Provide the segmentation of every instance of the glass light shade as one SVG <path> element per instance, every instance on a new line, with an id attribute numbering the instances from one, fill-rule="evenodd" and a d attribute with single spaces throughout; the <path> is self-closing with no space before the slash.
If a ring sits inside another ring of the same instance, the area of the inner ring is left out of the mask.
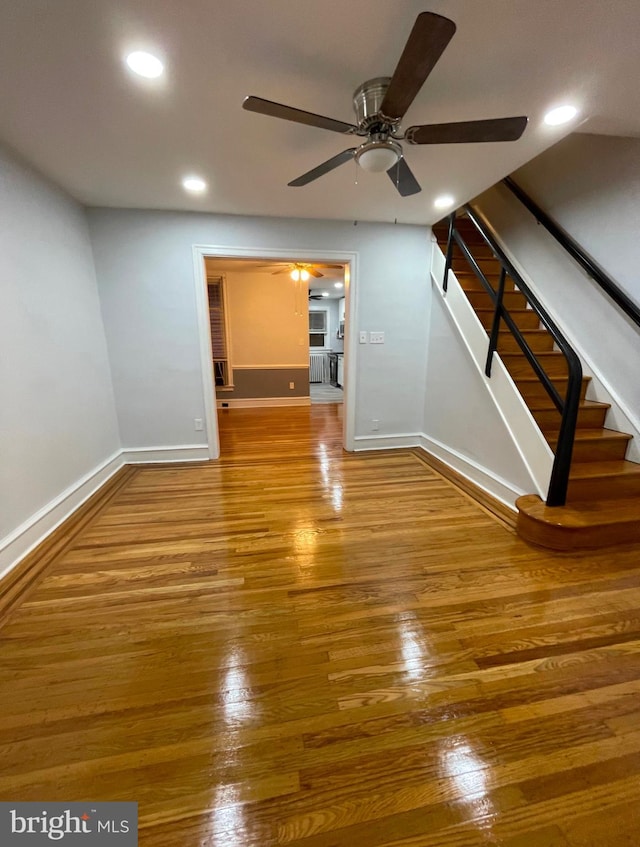
<path id="1" fill-rule="evenodd" d="M 301 274 L 300 270 L 296 268 L 296 269 L 292 270 L 290 274 L 292 280 L 296 282 L 300 280 L 301 276 Z"/>
<path id="2" fill-rule="evenodd" d="M 309 279 L 309 273 L 306 269 L 302 269 L 300 272 L 300 279 L 305 282 Z"/>
<path id="3" fill-rule="evenodd" d="M 388 147 L 372 147 L 371 149 L 363 150 L 358 157 L 358 164 L 365 170 L 371 172 L 379 172 L 386 171 L 395 165 L 398 160 L 398 155 L 396 151 Z"/>

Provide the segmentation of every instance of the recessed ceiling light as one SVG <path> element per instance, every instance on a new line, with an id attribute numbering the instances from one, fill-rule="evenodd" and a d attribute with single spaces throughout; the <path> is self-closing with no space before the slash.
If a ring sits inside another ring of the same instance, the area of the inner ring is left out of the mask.
<path id="1" fill-rule="evenodd" d="M 450 207 L 455 203 L 454 198 L 450 195 L 441 195 L 434 200 L 434 206 L 439 209 L 442 209 Z"/>
<path id="2" fill-rule="evenodd" d="M 207 183 L 202 178 L 195 176 L 191 176 L 183 179 L 182 184 L 184 189 L 192 193 L 203 193 L 207 188 Z"/>
<path id="3" fill-rule="evenodd" d="M 342 282 L 336 282 L 335 284 L 334 282 L 334 287 L 338 289 L 342 289 L 344 286 Z"/>
<path id="4" fill-rule="evenodd" d="M 544 121 L 547 125 L 554 126 L 563 124 L 573 119 L 576 115 L 578 110 L 574 106 L 568 105 L 564 105 L 555 108 L 546 113 L 544 117 Z"/>
<path id="5" fill-rule="evenodd" d="M 157 78 L 163 73 L 164 67 L 162 62 L 156 57 L 149 53 L 141 51 L 136 51 L 129 54 L 126 58 L 126 63 L 131 70 L 135 73 L 146 78 Z"/>

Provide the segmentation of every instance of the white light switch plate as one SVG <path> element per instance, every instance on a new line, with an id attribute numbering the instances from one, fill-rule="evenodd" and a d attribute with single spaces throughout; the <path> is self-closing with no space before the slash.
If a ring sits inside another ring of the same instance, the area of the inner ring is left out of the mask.
<path id="1" fill-rule="evenodd" d="M 384 338 L 384 331 L 378 331 L 376 332 L 370 332 L 369 340 L 371 344 L 384 344 L 385 339 Z"/>
<path id="2" fill-rule="evenodd" d="M 367 332 L 365 331 L 360 331 L 359 334 L 359 343 L 362 344 L 366 344 L 367 342 Z"/>

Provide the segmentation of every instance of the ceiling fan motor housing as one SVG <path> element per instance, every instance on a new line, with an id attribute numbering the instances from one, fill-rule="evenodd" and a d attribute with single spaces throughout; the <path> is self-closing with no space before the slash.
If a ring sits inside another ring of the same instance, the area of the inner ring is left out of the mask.
<path id="1" fill-rule="evenodd" d="M 386 124 L 380 113 L 380 108 L 391 80 L 389 77 L 377 77 L 364 82 L 353 94 L 353 105 L 360 135 L 392 129 L 392 124 Z"/>

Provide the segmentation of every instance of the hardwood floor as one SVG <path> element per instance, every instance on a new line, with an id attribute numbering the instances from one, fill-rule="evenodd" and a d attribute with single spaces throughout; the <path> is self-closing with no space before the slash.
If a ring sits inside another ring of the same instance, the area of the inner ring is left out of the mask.
<path id="1" fill-rule="evenodd" d="M 637 546 L 601 553 L 558 554 L 528 546 L 408 451 L 355 454 L 341 452 L 341 406 L 322 406 L 221 412 L 223 458 L 208 465 L 137 469 L 49 570 L 0 632 L 0 800 L 138 800 L 143 847 L 298 845 L 305 847 L 476 847 L 623 847 L 640 841 L 640 559 Z"/>

